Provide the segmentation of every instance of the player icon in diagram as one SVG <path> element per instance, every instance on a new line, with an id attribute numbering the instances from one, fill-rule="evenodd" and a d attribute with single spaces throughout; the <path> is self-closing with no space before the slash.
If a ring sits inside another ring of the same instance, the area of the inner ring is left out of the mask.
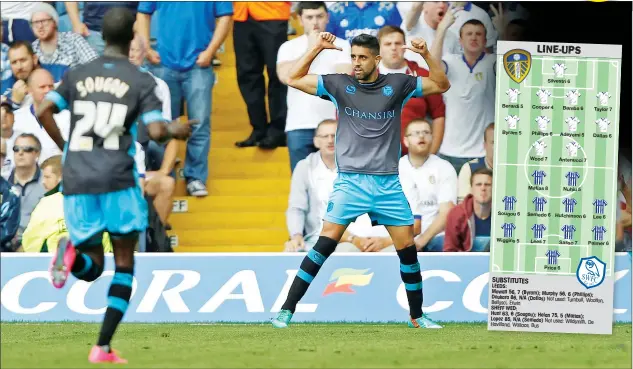
<path id="1" fill-rule="evenodd" d="M 611 122 L 606 118 L 601 118 L 595 121 L 601 133 L 605 133 L 608 132 L 608 128 Z"/>
<path id="2" fill-rule="evenodd" d="M 539 99 L 540 104 L 548 104 L 548 100 L 551 95 L 552 97 L 552 94 L 550 90 L 543 89 L 539 89 L 536 93 L 536 95 Z"/>
<path id="3" fill-rule="evenodd" d="M 535 119 L 536 123 L 537 122 L 539 130 L 543 132 L 547 131 L 548 129 L 548 124 L 549 124 L 551 120 L 548 117 L 544 116 L 540 116 Z"/>
<path id="4" fill-rule="evenodd" d="M 520 120 L 520 119 L 518 116 L 514 115 L 510 115 L 505 117 L 505 121 L 506 121 L 508 125 L 508 129 L 517 129 L 517 125 Z"/>
<path id="5" fill-rule="evenodd" d="M 580 147 L 580 146 L 577 141 L 574 141 L 567 143 L 565 146 L 566 149 L 569 157 L 577 157 L 578 150 Z"/>
<path id="6" fill-rule="evenodd" d="M 578 99 L 581 95 L 581 93 L 576 89 L 574 89 L 569 91 L 564 95 L 566 96 L 568 105 L 576 106 L 578 103 Z"/>
<path id="7" fill-rule="evenodd" d="M 510 103 L 517 103 L 518 101 L 518 97 L 521 93 L 518 89 L 514 88 L 511 88 L 506 91 Z"/>
<path id="8" fill-rule="evenodd" d="M 534 148 L 537 156 L 544 156 L 545 149 L 547 148 L 547 144 L 544 142 L 540 140 L 537 140 L 533 145 Z"/>
<path id="9" fill-rule="evenodd" d="M 598 93 L 596 96 L 601 106 L 608 106 L 609 99 L 611 96 L 609 92 L 598 92 Z"/>
<path id="10" fill-rule="evenodd" d="M 576 132 L 577 130 L 578 125 L 580 122 L 580 120 L 576 117 L 569 117 L 565 119 L 565 123 L 567 124 L 568 130 L 570 132 Z"/>
<path id="11" fill-rule="evenodd" d="M 567 68 L 567 66 L 563 63 L 557 63 L 553 65 L 552 68 L 554 71 L 555 77 L 560 78 L 564 76 L 565 71 Z"/>

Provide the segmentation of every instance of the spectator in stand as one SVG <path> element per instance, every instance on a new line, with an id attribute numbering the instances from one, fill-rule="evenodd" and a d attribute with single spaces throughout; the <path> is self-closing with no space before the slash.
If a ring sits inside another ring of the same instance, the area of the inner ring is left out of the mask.
<path id="1" fill-rule="evenodd" d="M 37 38 L 32 45 L 33 49 L 39 60 L 39 64 L 53 75 L 55 82 L 60 81 L 67 70 L 73 68 L 78 65 L 87 63 L 97 58 L 98 56 L 94 49 L 89 45 L 87 41 L 77 34 L 72 32 L 58 32 L 59 17 L 55 9 L 50 5 L 46 3 L 40 3 L 34 10 L 31 19 L 33 30 Z"/>
<path id="2" fill-rule="evenodd" d="M 13 152 L 13 144 L 15 140 L 22 132 L 18 131 L 14 128 L 14 115 L 12 105 L 8 102 L 4 101 L 0 106 L 0 137 L 2 137 L 5 147 L 5 156 L 1 162 L 0 160 L 1 168 L 1 176 L 7 179 L 14 167 Z"/>
<path id="3" fill-rule="evenodd" d="M 11 184 L 1 176 L 0 178 L 0 252 L 10 252 L 15 251 L 18 247 L 17 237 L 20 221 L 20 197 L 16 190 L 13 190 Z"/>
<path id="4" fill-rule="evenodd" d="M 310 154 L 298 163 L 292 175 L 288 208 L 286 212 L 287 227 L 291 238 L 284 246 L 285 251 L 308 251 L 317 243 L 322 226 L 322 219 L 325 213 L 330 193 L 337 175 L 334 146 L 337 126 L 337 122 L 333 120 L 325 120 L 317 126 L 314 138 L 314 145 L 320 150 Z"/>
<path id="5" fill-rule="evenodd" d="M 472 174 L 474 171 L 480 168 L 485 168 L 493 170 L 494 146 L 494 123 L 490 123 L 486 128 L 484 132 L 484 143 L 485 155 L 484 157 L 476 158 L 464 164 L 459 172 L 458 183 L 458 204 L 471 192 L 470 182 Z"/>
<path id="6" fill-rule="evenodd" d="M 68 233 L 65 223 L 63 211 L 63 195 L 60 190 L 62 177 L 62 156 L 58 155 L 50 158 L 44 161 L 41 166 L 42 184 L 46 192 L 33 211 L 29 222 L 24 232 L 22 239 L 22 251 L 36 253 L 43 252 L 47 252 L 51 253 L 56 251 L 60 239 L 64 237 L 68 237 Z M 107 237 L 104 237 L 104 252 L 112 252 L 111 243 Z"/>
<path id="7" fill-rule="evenodd" d="M 379 29 L 386 25 L 395 26 L 399 26 L 402 22 L 401 16 L 394 2 L 358 1 L 353 2 L 337 2 L 329 8 L 329 22 L 327 26 L 327 31 L 339 38 L 346 39 L 349 43 L 355 37 L 361 34 L 377 35 Z"/>
<path id="8" fill-rule="evenodd" d="M 471 194 L 467 195 L 463 202 L 454 207 L 448 214 L 444 244 L 444 252 L 476 252 L 489 251 L 490 245 L 491 221 L 492 197 L 492 171 L 486 168 L 481 168 L 474 171 L 471 180 Z"/>
<path id="9" fill-rule="evenodd" d="M 461 30 L 461 42 L 465 53 L 442 56 L 442 48 L 445 35 L 449 34 L 447 30 L 453 23 L 455 19 L 449 11 L 444 17 L 438 27 L 438 32 L 431 51 L 432 56 L 444 62 L 447 76 L 451 84 L 451 88 L 444 94 L 444 98 L 446 106 L 446 125 L 444 137 L 439 151 L 439 155 L 450 162 L 458 173 L 464 164 L 473 159 L 485 156 L 484 144 L 481 138 L 488 123 L 494 121 L 494 110 L 496 79 L 496 55 L 485 53 L 486 28 L 480 21 L 472 19 L 464 23 Z"/>
<path id="10" fill-rule="evenodd" d="M 78 2 L 65 2 L 66 10 L 72 24 L 74 33 L 78 34 L 86 38 L 87 41 L 98 54 L 102 56 L 105 46 L 105 41 L 103 40 L 102 31 L 103 17 L 111 8 L 120 7 L 128 8 L 134 13 L 136 13 L 139 2 L 132 1 L 128 2 L 120 1 L 105 2 L 95 1 L 85 1 L 83 7 L 83 20 L 79 13 Z"/>
<path id="11" fill-rule="evenodd" d="M 43 186 L 41 172 L 37 164 L 38 157 L 41 152 L 41 144 L 39 140 L 34 134 L 24 133 L 16 138 L 13 148 L 15 163 L 15 167 L 8 180 L 15 191 L 19 193 L 20 197 L 21 205 L 20 223 L 17 237 L 21 240 L 22 233 L 29 223 L 32 211 L 43 196 L 46 191 Z"/>
<path id="12" fill-rule="evenodd" d="M 414 215 L 414 240 L 418 251 L 441 252 L 443 247 L 444 239 L 444 232 L 449 211 L 455 206 L 457 194 L 457 175 L 451 164 L 431 153 L 430 147 L 433 141 L 433 129 L 431 124 L 421 119 L 415 119 L 405 129 L 405 145 L 409 151 L 408 155 L 401 158 L 399 164 L 400 181 Z"/>
<path id="13" fill-rule="evenodd" d="M 453 33 L 457 39 L 459 39 L 461 27 L 468 21 L 472 19 L 478 20 L 486 27 L 486 51 L 491 54 L 496 46 L 499 35 L 491 18 L 487 11 L 476 5 L 472 2 L 452 2 L 450 12 L 451 10 L 455 18 L 455 22 L 448 30 Z"/>
<path id="14" fill-rule="evenodd" d="M 237 147 L 249 147 L 258 146 L 263 149 L 273 149 L 285 144 L 285 128 L 287 112 L 287 87 L 280 80 L 276 70 L 278 52 L 282 44 L 287 41 L 288 21 L 290 17 L 290 2 L 234 2 L 235 9 L 233 38 L 236 60 L 237 79 L 241 94 L 246 104 L 250 123 L 253 129 L 249 137 L 244 140 L 235 143 Z M 268 95 L 268 110 L 271 117 L 268 121 L 265 98 L 267 89 Z M 266 89 L 263 72 L 265 66 L 268 79 L 268 88 Z"/>
<path id="15" fill-rule="evenodd" d="M 12 74 L 7 78 L 2 80 L 0 90 L 2 95 L 8 99 L 16 109 L 23 105 L 28 104 L 30 100 L 27 95 L 28 91 L 27 86 L 27 80 L 33 71 L 39 67 L 38 59 L 33 50 L 30 42 L 24 41 L 17 41 L 10 46 L 8 52 L 9 61 L 11 66 Z"/>
<path id="16" fill-rule="evenodd" d="M 337 110 L 333 103 L 303 92 L 289 86 L 287 96 L 287 103 L 288 109 L 285 127 L 290 160 L 291 172 L 295 168 L 298 162 L 317 150 L 313 145 L 315 130 L 321 121 L 328 119 L 336 119 Z M 302 56 L 315 41 L 320 32 L 324 32 L 329 19 L 325 2 L 298 2 L 297 11 L 305 34 L 284 43 L 279 49 L 277 57 L 277 74 L 281 82 L 285 85 L 291 68 L 296 61 Z M 344 51 L 339 51 L 334 49 L 322 51 L 310 66 L 310 73 L 322 74 L 343 73 L 350 74 L 352 69 L 350 46 L 345 40 L 337 39 L 334 43 Z"/>
<path id="17" fill-rule="evenodd" d="M 380 54 L 382 58 L 379 67 L 380 74 L 399 73 L 416 76 L 429 77 L 429 71 L 421 67 L 416 62 L 405 59 L 405 49 L 402 48 L 406 43 L 404 31 L 398 27 L 392 26 L 383 26 L 378 33 L 378 37 L 380 44 Z M 433 141 L 430 147 L 430 152 L 435 155 L 439 149 L 443 139 L 445 119 L 445 106 L 441 95 L 432 95 L 428 96 L 416 97 L 410 99 L 403 108 L 401 118 L 401 125 L 402 155 L 406 155 L 408 151 L 405 141 L 405 131 L 408 124 L 415 119 L 420 118 L 425 118 L 428 114 L 432 120 Z"/>
<path id="18" fill-rule="evenodd" d="M 2 1 L 0 4 L 0 12 L 2 16 L 2 42 L 9 45 L 15 42 L 21 41 L 25 41 L 29 43 L 33 42 L 35 38 L 29 23 L 32 12 L 39 3 L 40 2 L 16 1 Z"/>
<path id="19" fill-rule="evenodd" d="M 151 15 L 157 10 L 163 15 L 158 18 L 158 39 L 156 52 L 147 44 L 147 57 L 151 65 L 150 69 L 155 76 L 165 81 L 170 91 L 172 120 L 181 115 L 181 98 L 185 98 L 189 118 L 200 122 L 192 126 L 192 134 L 187 143 L 187 150 L 184 171 L 184 175 L 187 182 L 187 192 L 192 196 L 203 197 L 208 195 L 206 184 L 208 177 L 208 159 L 211 137 L 210 121 L 212 101 L 212 92 L 215 76 L 211 63 L 215 54 L 226 38 L 231 27 L 233 8 L 231 2 L 141 2 L 138 9 L 137 20 L 137 30 L 145 40 L 150 40 Z"/>
<path id="20" fill-rule="evenodd" d="M 28 91 L 33 100 L 32 104 L 24 106 L 14 112 L 15 124 L 20 132 L 29 133 L 37 136 L 40 143 L 39 162 L 41 164 L 45 160 L 53 156 L 62 154 L 61 151 L 37 119 L 35 113 L 44 99 L 48 92 L 54 90 L 54 83 L 53 76 L 46 69 L 40 68 L 34 71 L 29 78 L 28 83 Z M 70 113 L 67 109 L 54 115 L 55 120 L 65 141 L 67 141 L 70 127 Z"/>
<path id="21" fill-rule="evenodd" d="M 0 69 L 1 74 L 0 75 L 0 80 L 4 80 L 10 78 L 12 74 L 11 68 L 8 56 L 9 46 L 3 42 L 1 44 L 1 50 L 0 54 L 1 58 Z M 3 34 L 0 26 L 0 40 Z M 4 91 L 0 90 L 0 94 Z"/>
<path id="22" fill-rule="evenodd" d="M 435 42 L 439 25 L 449 11 L 448 2 L 413 2 L 406 12 L 402 23 L 407 37 L 411 39 L 419 37 L 424 38 L 430 51 Z M 461 53 L 461 48 L 458 36 L 451 32 L 447 34 L 441 48 L 443 56 L 448 55 Z M 415 61 L 424 68 L 428 68 L 426 63 L 417 53 L 408 52 L 405 56 Z"/>

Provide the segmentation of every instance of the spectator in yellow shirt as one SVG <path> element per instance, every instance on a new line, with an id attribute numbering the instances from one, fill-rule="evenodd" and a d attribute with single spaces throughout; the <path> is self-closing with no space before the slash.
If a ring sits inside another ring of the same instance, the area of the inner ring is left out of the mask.
<path id="1" fill-rule="evenodd" d="M 63 205 L 63 195 L 60 191 L 60 187 L 62 178 L 62 155 L 56 155 L 44 161 L 41 166 L 44 187 L 47 192 L 37 205 L 31 215 L 31 218 L 24 232 L 22 240 L 22 248 L 24 252 L 55 252 L 59 241 L 63 237 L 69 237 L 64 218 Z M 105 233 L 103 239 L 104 252 L 112 252 L 112 246 L 108 235 Z"/>

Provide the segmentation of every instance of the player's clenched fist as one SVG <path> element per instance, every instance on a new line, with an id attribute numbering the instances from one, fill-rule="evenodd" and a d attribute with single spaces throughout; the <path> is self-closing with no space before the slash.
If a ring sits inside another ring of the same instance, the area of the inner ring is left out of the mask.
<path id="1" fill-rule="evenodd" d="M 411 40 L 411 46 L 406 45 L 404 46 L 403 47 L 419 54 L 425 54 L 429 51 L 428 50 L 426 42 L 423 38 L 415 38 Z"/>
<path id="2" fill-rule="evenodd" d="M 322 32 L 318 34 L 317 42 L 317 46 L 323 49 L 335 49 L 341 51 L 342 51 L 342 48 L 335 46 L 334 43 L 336 39 L 336 36 L 328 32 Z"/>

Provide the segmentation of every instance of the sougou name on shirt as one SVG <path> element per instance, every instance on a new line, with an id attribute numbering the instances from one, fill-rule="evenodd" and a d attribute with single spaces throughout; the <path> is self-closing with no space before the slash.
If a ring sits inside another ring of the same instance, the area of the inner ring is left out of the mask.
<path id="1" fill-rule="evenodd" d="M 88 94 L 105 92 L 115 96 L 120 100 L 129 90 L 130 86 L 126 83 L 117 78 L 109 77 L 102 77 L 99 76 L 95 77 L 88 77 L 84 80 L 78 81 L 75 86 L 81 97 L 81 98 L 85 98 Z"/>

